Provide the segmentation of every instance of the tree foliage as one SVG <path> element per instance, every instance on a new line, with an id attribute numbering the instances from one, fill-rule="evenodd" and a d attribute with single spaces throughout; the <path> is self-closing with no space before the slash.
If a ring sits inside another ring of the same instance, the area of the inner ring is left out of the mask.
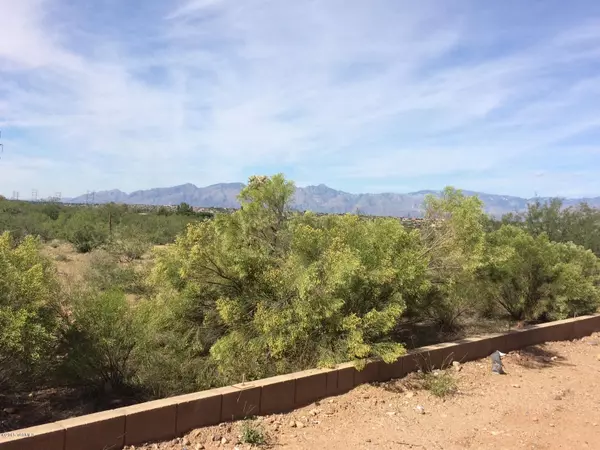
<path id="1" fill-rule="evenodd" d="M 197 213 L 187 204 L 143 212 L 126 205 L 68 207 L 57 203 L 33 204 L 0 200 L 0 229 L 16 231 L 0 237 L 0 388 L 15 389 L 19 381 L 52 383 L 58 374 L 64 383 L 122 390 L 134 387 L 159 397 L 346 361 L 361 363 L 371 356 L 392 362 L 405 351 L 398 331 L 407 320 L 458 329 L 466 318 L 489 316 L 530 321 L 552 320 L 596 312 L 600 303 L 599 212 L 584 205 L 564 209 L 560 201 L 532 204 L 526 214 L 506 216 L 499 223 L 484 214 L 481 200 L 448 187 L 439 195 L 425 198 L 425 220 L 416 228 L 405 228 L 399 220 L 351 215 L 321 215 L 293 211 L 290 206 L 295 192 L 294 184 L 280 175 L 251 177 L 239 196 L 240 209 L 232 213 Z M 91 252 L 81 285 L 60 286 L 51 263 L 42 256 L 39 241 L 58 239 L 71 241 L 80 252 Z"/>
<path id="2" fill-rule="evenodd" d="M 403 347 L 388 337 L 405 309 L 402 292 L 418 292 L 425 283 L 425 265 L 417 232 L 407 232 L 396 220 L 384 219 L 365 221 L 350 215 L 337 217 L 319 218 L 310 214 L 299 216 L 290 214 L 289 205 L 295 188 L 280 175 L 271 178 L 253 177 L 240 195 L 241 209 L 230 215 L 217 215 L 214 221 L 190 226 L 186 234 L 179 238 L 174 246 L 158 256 L 154 274 L 193 301 L 188 305 L 195 310 L 199 348 L 210 349 L 210 355 L 225 378 L 238 381 L 241 376 L 253 378 L 309 366 L 377 356 L 392 360 L 403 352 Z"/>
<path id="3" fill-rule="evenodd" d="M 600 303 L 600 291 L 598 284 L 600 269 L 597 258 L 590 251 L 571 243 L 562 243 L 552 242 L 544 231 L 536 236 L 514 226 L 505 225 L 488 236 L 488 246 L 489 250 L 486 267 L 483 271 L 489 281 L 488 287 L 490 295 L 516 320 L 537 320 L 545 316 L 549 318 L 561 318 L 594 312 Z"/>
<path id="4" fill-rule="evenodd" d="M 59 287 L 54 270 L 49 261 L 40 255 L 38 239 L 31 236 L 25 238 L 16 246 L 8 232 L 0 236 L 0 387 L 18 385 L 28 380 L 34 382 L 52 362 L 51 356 L 57 343 L 60 316 Z"/>
<path id="5" fill-rule="evenodd" d="M 485 216 L 483 210 L 483 203 L 476 197 L 467 197 L 461 191 L 447 187 L 439 198 L 430 194 L 425 201 L 425 224 L 421 230 L 423 252 L 428 262 L 428 273 L 431 286 L 426 295 L 419 298 L 414 308 L 418 314 L 426 314 L 438 321 L 441 325 L 452 328 L 460 317 L 469 311 L 473 312 L 479 303 L 477 272 L 482 265 L 485 246 Z"/>

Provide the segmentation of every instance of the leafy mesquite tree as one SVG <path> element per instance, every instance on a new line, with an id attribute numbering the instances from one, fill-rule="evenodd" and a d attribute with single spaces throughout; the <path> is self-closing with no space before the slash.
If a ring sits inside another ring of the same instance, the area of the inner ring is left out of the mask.
<path id="1" fill-rule="evenodd" d="M 429 315 L 443 326 L 450 328 L 455 326 L 457 319 L 469 311 L 473 311 L 480 300 L 478 293 L 477 272 L 483 263 L 485 228 L 486 221 L 482 202 L 476 197 L 467 197 L 459 190 L 447 186 L 440 197 L 429 195 L 425 201 L 425 224 L 421 229 L 423 256 L 427 259 L 429 279 L 432 285 L 426 295 L 419 299 L 415 307 L 419 314 Z"/>
<path id="2" fill-rule="evenodd" d="M 509 313 L 513 319 L 520 320 L 557 319 L 594 312 L 600 304 L 600 291 L 599 286 L 600 266 L 599 261 L 592 252 L 574 244 L 552 242 L 544 232 L 538 235 L 533 235 L 520 228 L 505 224 L 499 230 L 487 235 L 487 261 L 481 273 L 485 278 L 488 294 Z"/>
<path id="3" fill-rule="evenodd" d="M 195 318 L 197 348 L 209 357 L 225 379 L 238 381 L 242 378 L 254 378 L 301 368 L 375 356 L 391 361 L 404 352 L 402 345 L 391 341 L 390 333 L 405 309 L 403 292 L 418 292 L 425 287 L 426 266 L 417 231 L 408 232 L 396 220 L 382 219 L 366 221 L 353 216 L 319 218 L 311 214 L 295 215 L 289 209 L 295 187 L 281 175 L 270 177 L 252 177 L 240 195 L 241 209 L 230 215 L 217 215 L 213 221 L 191 225 L 174 246 L 159 255 L 154 275 L 188 299 L 190 309 L 184 316 Z"/>
<path id="4" fill-rule="evenodd" d="M 39 252 L 39 239 L 28 235 L 18 245 L 14 245 L 10 233 L 3 233 L 0 237 L 0 387 L 14 386 L 28 380 L 33 383 L 48 367 L 52 362 L 51 357 L 58 342 L 58 333 L 60 324 L 59 285 L 53 268 L 49 260 L 45 259 Z"/>

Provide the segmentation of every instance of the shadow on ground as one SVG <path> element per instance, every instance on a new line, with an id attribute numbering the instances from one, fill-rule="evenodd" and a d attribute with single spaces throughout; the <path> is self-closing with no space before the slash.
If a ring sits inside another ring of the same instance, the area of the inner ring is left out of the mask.
<path id="1" fill-rule="evenodd" d="M 529 369 L 545 369 L 560 366 L 573 366 L 573 364 L 568 363 L 566 358 L 563 357 L 560 353 L 549 350 L 545 344 L 538 345 L 532 346 L 513 352 L 510 356 L 510 362 Z"/>

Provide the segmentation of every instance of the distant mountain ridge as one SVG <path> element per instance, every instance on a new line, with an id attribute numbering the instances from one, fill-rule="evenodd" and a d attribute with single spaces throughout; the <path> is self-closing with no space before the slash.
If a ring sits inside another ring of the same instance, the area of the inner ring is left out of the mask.
<path id="1" fill-rule="evenodd" d="M 402 194 L 397 193 L 353 194 L 333 189 L 323 184 L 313 186 L 297 187 L 293 207 L 299 210 L 309 210 L 321 213 L 352 213 L 359 212 L 370 215 L 400 217 L 418 217 L 422 215 L 421 207 L 427 194 L 439 194 L 440 191 L 427 190 Z M 208 207 L 235 208 L 239 207 L 237 196 L 243 187 L 244 183 L 221 183 L 203 187 L 198 187 L 190 183 L 177 186 L 134 191 L 128 194 L 117 189 L 95 192 L 93 196 L 83 195 L 62 201 L 72 203 L 107 203 L 111 202 L 129 204 L 162 205 L 174 205 L 185 202 L 193 206 Z M 524 211 L 529 203 L 536 200 L 513 196 L 497 195 L 464 190 L 465 195 L 477 195 L 484 203 L 486 212 L 497 217 L 507 213 Z M 572 206 L 586 201 L 590 206 L 600 208 L 600 197 L 588 198 L 564 199 L 564 206 Z M 539 198 L 541 202 L 549 200 L 548 198 Z"/>

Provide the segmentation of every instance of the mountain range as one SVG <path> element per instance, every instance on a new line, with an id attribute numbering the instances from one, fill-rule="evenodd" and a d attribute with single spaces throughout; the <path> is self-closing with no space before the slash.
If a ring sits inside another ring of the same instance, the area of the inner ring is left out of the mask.
<path id="1" fill-rule="evenodd" d="M 298 210 L 309 210 L 321 213 L 359 213 L 371 215 L 401 217 L 419 217 L 423 214 L 421 208 L 426 194 L 439 195 L 440 191 L 427 190 L 402 194 L 396 193 L 354 194 L 336 190 L 322 184 L 315 186 L 297 187 L 292 207 Z M 175 205 L 183 202 L 199 207 L 239 208 L 237 196 L 245 184 L 239 183 L 220 183 L 200 188 L 190 183 L 177 186 L 136 191 L 128 194 L 117 189 L 97 192 L 92 195 L 83 195 L 62 201 L 70 203 L 87 203 L 92 202 L 98 204 L 111 202 L 129 204 L 160 205 Z M 477 195 L 484 203 L 486 212 L 496 217 L 511 212 L 518 212 L 526 210 L 528 204 L 536 200 L 512 196 L 488 194 L 470 191 L 463 191 L 466 196 Z M 564 199 L 564 206 L 575 206 L 584 201 L 593 207 L 600 208 L 600 197 L 584 198 Z M 549 198 L 537 198 L 544 203 Z"/>

